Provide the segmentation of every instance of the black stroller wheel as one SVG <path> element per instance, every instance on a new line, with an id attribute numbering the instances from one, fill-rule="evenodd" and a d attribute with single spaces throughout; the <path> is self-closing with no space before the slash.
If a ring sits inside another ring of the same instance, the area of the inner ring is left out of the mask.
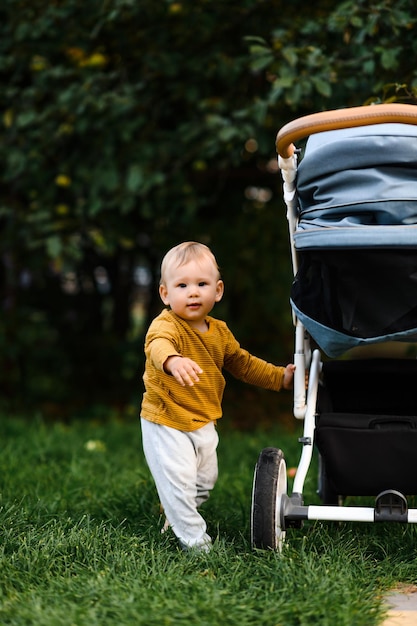
<path id="1" fill-rule="evenodd" d="M 283 452 L 278 449 L 270 447 L 262 450 L 255 468 L 252 497 L 251 524 L 251 543 L 253 548 L 277 550 L 281 551 L 285 538 L 285 529 L 283 524 L 282 507 L 282 497 L 287 491 L 287 482 L 286 465 Z"/>

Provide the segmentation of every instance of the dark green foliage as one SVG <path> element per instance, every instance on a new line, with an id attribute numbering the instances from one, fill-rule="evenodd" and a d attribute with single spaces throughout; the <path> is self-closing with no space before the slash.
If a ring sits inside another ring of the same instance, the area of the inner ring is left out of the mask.
<path id="1" fill-rule="evenodd" d="M 161 308 L 156 289 L 160 258 L 170 246 L 188 238 L 209 242 L 218 257 L 226 283 L 226 295 L 217 313 L 225 317 L 244 346 L 271 360 L 291 360 L 292 342 L 288 296 L 291 277 L 285 216 L 275 164 L 274 137 L 280 126 L 291 118 L 320 109 L 360 104 L 369 99 L 413 96 L 415 73 L 414 13 L 412 0 L 333 3 L 323 0 L 317 3 L 254 0 L 215 2 L 204 0 L 165 1 L 143 0 L 54 0 L 3 0 L 0 9 L 0 156 L 2 171 L 0 186 L 0 365 L 2 372 L 0 390 L 6 403 L 58 402 L 68 408 L 93 399 L 124 401 L 140 388 L 143 331 L 148 321 Z"/>

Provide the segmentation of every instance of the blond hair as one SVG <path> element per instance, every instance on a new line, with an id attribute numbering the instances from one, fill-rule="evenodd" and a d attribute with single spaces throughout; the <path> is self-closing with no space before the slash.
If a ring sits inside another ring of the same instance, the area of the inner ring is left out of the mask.
<path id="1" fill-rule="evenodd" d="M 164 284 L 168 267 L 173 267 L 177 268 L 191 261 L 200 261 L 204 258 L 208 259 L 211 261 L 218 272 L 220 277 L 220 271 L 215 257 L 209 247 L 202 243 L 191 241 L 184 242 L 170 249 L 165 255 L 161 264 L 161 273 L 160 284 Z"/>

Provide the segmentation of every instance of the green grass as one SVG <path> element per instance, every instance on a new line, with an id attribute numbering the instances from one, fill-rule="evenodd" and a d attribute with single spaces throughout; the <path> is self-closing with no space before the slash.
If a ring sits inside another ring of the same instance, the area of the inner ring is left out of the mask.
<path id="1" fill-rule="evenodd" d="M 109 625 L 180 626 L 279 626 L 306 625 L 371 626 L 381 622 L 383 612 L 382 593 L 395 582 L 417 582 L 415 527 L 398 525 L 305 523 L 302 529 L 289 532 L 284 554 L 251 550 L 249 540 L 249 513 L 253 467 L 260 450 L 269 444 L 283 448 L 290 466 L 298 461 L 297 434 L 275 428 L 269 431 L 245 433 L 220 428 L 220 478 L 210 500 L 205 504 L 205 516 L 216 545 L 208 556 L 180 552 L 173 534 L 160 535 L 161 520 L 156 493 L 142 455 L 139 425 L 135 419 L 45 424 L 41 419 L 30 420 L 3 418 L 0 423 L 1 448 L 0 553 L 0 624 L 18 626 L 105 626 Z M 306 484 L 306 499 L 315 499 L 315 476 Z"/>

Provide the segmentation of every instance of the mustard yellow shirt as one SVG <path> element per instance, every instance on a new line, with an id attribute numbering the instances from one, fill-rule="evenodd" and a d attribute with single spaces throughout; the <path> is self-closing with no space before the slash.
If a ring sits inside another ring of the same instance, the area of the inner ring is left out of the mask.
<path id="1" fill-rule="evenodd" d="M 282 387 L 285 368 L 271 364 L 252 355 L 241 347 L 224 322 L 211 317 L 207 317 L 208 330 L 204 333 L 194 329 L 170 310 L 165 310 L 151 323 L 145 339 L 145 349 L 146 361 L 144 377 L 145 391 L 143 398 L 141 415 L 144 419 L 185 431 L 192 431 L 222 417 L 222 410 L 221 406 L 225 384 L 225 380 L 222 374 L 223 368 L 237 378 L 248 383 L 264 388 L 279 391 Z M 185 356 L 195 361 L 204 372 L 199 376 L 200 381 L 192 386 L 182 387 L 173 376 L 164 371 L 163 366 L 167 358 L 173 355 Z"/>

